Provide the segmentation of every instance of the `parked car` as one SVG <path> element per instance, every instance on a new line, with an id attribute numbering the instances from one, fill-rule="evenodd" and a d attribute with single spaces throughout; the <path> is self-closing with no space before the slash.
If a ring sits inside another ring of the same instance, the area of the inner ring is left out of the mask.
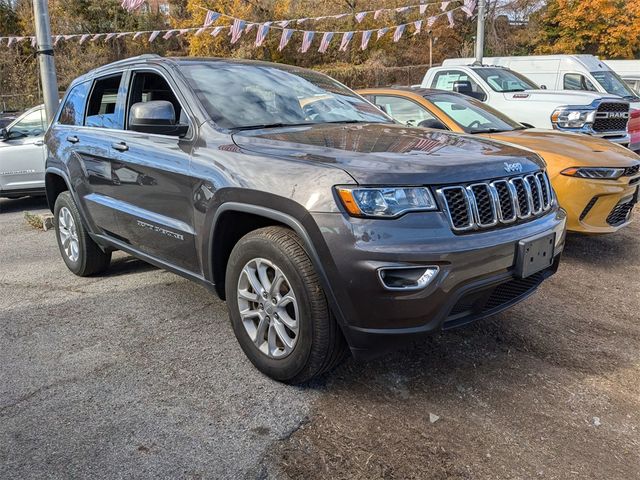
<path id="1" fill-rule="evenodd" d="M 546 161 L 548 174 L 561 206 L 567 213 L 567 228 L 571 231 L 587 233 L 611 233 L 627 225 L 631 220 L 631 213 L 638 200 L 638 186 L 640 182 L 640 156 L 623 147 L 596 137 L 542 129 L 527 128 L 492 108 L 473 98 L 448 91 L 406 87 L 395 88 L 366 89 L 357 91 L 402 124 L 447 130 L 458 133 L 475 134 L 533 150 Z"/>
<path id="2" fill-rule="evenodd" d="M 31 195 L 45 195 L 45 163 L 44 142 L 43 138 L 46 127 L 44 106 L 38 106 L 29 110 L 12 122 L 5 128 L 0 129 L 0 197 L 14 198 Z"/>
<path id="3" fill-rule="evenodd" d="M 564 243 L 565 213 L 558 208 L 540 156 L 509 145 L 399 125 L 357 94 L 323 74 L 293 66 L 225 59 L 164 58 L 153 55 L 119 61 L 93 71 L 73 81 L 47 134 L 47 198 L 54 215 L 61 258 L 74 274 L 85 276 L 106 270 L 113 250 L 121 250 L 204 285 L 226 300 L 234 332 L 242 349 L 257 368 L 277 380 L 293 383 L 305 381 L 331 368 L 344 357 L 348 347 L 356 357 L 369 358 L 419 335 L 466 323 L 504 309 L 532 293 L 543 280 L 555 272 Z M 494 188 L 502 193 L 492 202 Z"/>
<path id="4" fill-rule="evenodd" d="M 473 97 L 527 126 L 588 134 L 599 137 L 627 146 L 630 139 L 627 129 L 629 117 L 629 102 L 619 97 L 595 92 L 542 90 L 532 81 L 521 74 L 503 67 L 495 66 L 454 65 L 449 64 L 429 69 L 422 82 L 421 87 L 452 91 Z"/>
<path id="5" fill-rule="evenodd" d="M 635 91 L 625 84 L 624 80 L 605 62 L 592 55 L 540 55 L 536 56 L 487 57 L 483 60 L 486 64 L 501 66 L 517 72 L 545 88 L 558 90 L 589 91 L 619 96 L 630 103 L 630 118 L 628 126 L 628 130 L 630 137 L 629 147 L 633 150 L 640 150 L 640 99 Z M 472 63 L 474 59 L 445 59 L 444 65 L 455 65 Z M 636 71 L 640 80 L 640 68 Z"/>

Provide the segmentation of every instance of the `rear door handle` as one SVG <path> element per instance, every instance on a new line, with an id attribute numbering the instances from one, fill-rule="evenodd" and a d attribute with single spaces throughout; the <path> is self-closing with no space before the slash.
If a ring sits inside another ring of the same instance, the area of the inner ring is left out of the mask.
<path id="1" fill-rule="evenodd" d="M 112 143 L 111 147 L 116 150 L 123 152 L 128 150 L 129 148 L 125 142 L 122 142 L 118 143 Z"/>
<path id="2" fill-rule="evenodd" d="M 79 138 L 76 136 L 68 136 L 67 139 L 67 141 L 73 144 L 77 143 L 79 142 Z"/>

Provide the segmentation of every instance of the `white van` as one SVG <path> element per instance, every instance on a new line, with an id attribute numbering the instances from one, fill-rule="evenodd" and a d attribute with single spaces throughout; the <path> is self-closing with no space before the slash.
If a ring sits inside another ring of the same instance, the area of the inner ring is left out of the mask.
<path id="1" fill-rule="evenodd" d="M 640 60 L 604 60 L 603 62 L 616 73 L 640 96 Z"/>
<path id="2" fill-rule="evenodd" d="M 541 55 L 537 56 L 501 57 L 485 57 L 482 62 L 486 65 L 503 66 L 524 75 L 543 88 L 554 90 L 584 90 L 617 95 L 630 102 L 632 109 L 640 110 L 640 99 L 632 89 L 604 62 L 592 55 Z M 467 65 L 475 62 L 471 57 L 461 59 L 448 59 L 443 62 L 443 66 L 460 65 Z"/>

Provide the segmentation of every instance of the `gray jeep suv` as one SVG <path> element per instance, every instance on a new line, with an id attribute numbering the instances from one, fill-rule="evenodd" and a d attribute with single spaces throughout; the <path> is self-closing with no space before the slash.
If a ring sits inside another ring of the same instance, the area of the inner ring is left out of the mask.
<path id="1" fill-rule="evenodd" d="M 497 312 L 528 296 L 556 269 L 564 241 L 565 216 L 556 203 L 542 160 L 536 154 L 507 145 L 450 133 L 401 126 L 352 91 L 325 75 L 296 67 L 249 61 L 143 56 L 106 65 L 73 81 L 47 134 L 46 188 L 49 205 L 55 216 L 58 241 L 63 260 L 71 271 L 81 276 L 99 273 L 108 268 L 112 250 L 121 250 L 204 285 L 226 300 L 233 328 L 242 349 L 257 368 L 276 379 L 291 383 L 303 382 L 335 366 L 349 351 L 358 358 L 370 358 L 421 334 L 457 326 Z"/>

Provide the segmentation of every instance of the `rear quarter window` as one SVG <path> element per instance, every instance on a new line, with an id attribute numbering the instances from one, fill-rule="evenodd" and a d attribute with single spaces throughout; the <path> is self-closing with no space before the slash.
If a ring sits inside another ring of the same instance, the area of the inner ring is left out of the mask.
<path id="1" fill-rule="evenodd" d="M 83 120 L 87 96 L 90 88 L 91 82 L 84 82 L 73 87 L 65 99 L 58 121 L 61 124 L 65 125 L 80 126 L 83 124 Z"/>

